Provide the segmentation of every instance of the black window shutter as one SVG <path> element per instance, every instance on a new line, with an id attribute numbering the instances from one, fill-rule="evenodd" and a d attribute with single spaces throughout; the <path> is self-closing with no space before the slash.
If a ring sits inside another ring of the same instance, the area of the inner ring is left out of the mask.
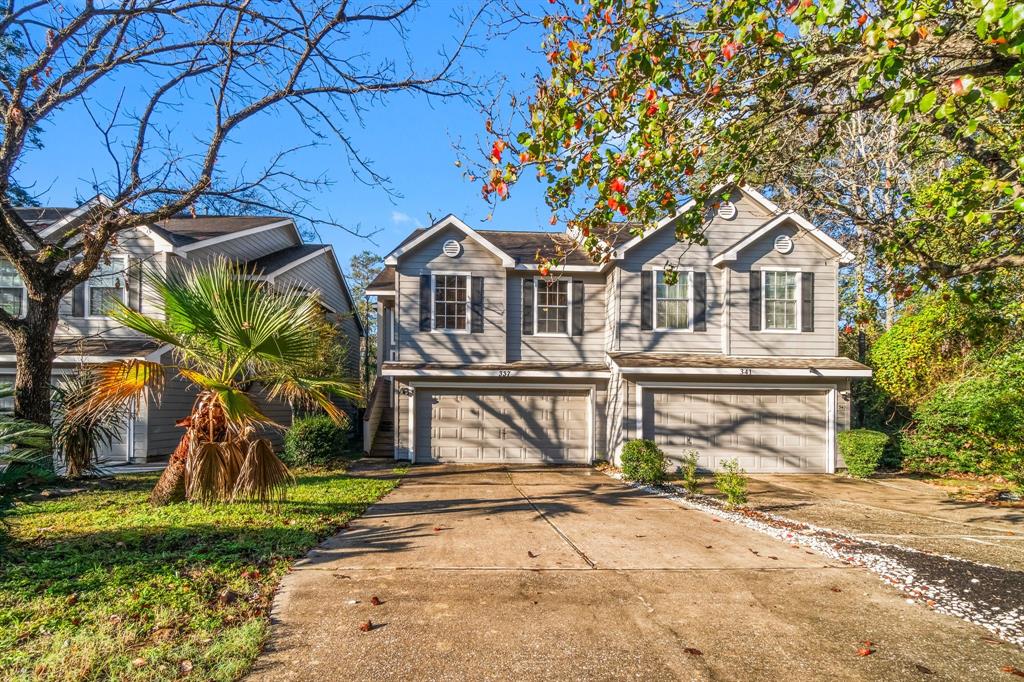
<path id="1" fill-rule="evenodd" d="M 641 330 L 653 330 L 653 305 L 654 283 L 654 272 L 649 270 L 641 272 Z"/>
<path id="2" fill-rule="evenodd" d="M 577 280 L 572 280 L 572 323 L 571 336 L 582 336 L 584 329 L 584 313 L 585 301 L 584 282 Z"/>
<path id="3" fill-rule="evenodd" d="M 431 331 L 431 275 L 420 275 L 420 314 L 419 331 Z"/>
<path id="4" fill-rule="evenodd" d="M 143 264 L 141 260 L 137 258 L 130 258 L 127 281 L 128 291 L 128 307 L 136 311 L 142 311 L 143 272 Z"/>
<path id="5" fill-rule="evenodd" d="M 534 280 L 530 278 L 523 279 L 522 296 L 522 335 L 532 335 L 534 332 Z"/>
<path id="6" fill-rule="evenodd" d="M 805 332 L 814 332 L 814 273 L 810 272 L 803 272 L 801 276 L 801 330 Z"/>
<path id="7" fill-rule="evenodd" d="M 692 273 L 692 283 L 694 302 L 694 311 L 693 330 L 697 332 L 705 332 L 707 329 L 706 315 L 707 277 L 706 273 L 700 272 Z"/>
<path id="8" fill-rule="evenodd" d="M 749 274 L 749 329 L 753 331 L 757 331 L 761 329 L 761 271 L 751 271 Z"/>
<path id="9" fill-rule="evenodd" d="M 484 329 L 483 319 L 484 313 L 484 278 L 480 276 L 472 276 L 471 303 L 471 333 L 483 333 Z"/>
<path id="10" fill-rule="evenodd" d="M 85 283 L 80 283 L 72 289 L 72 317 L 85 317 Z"/>

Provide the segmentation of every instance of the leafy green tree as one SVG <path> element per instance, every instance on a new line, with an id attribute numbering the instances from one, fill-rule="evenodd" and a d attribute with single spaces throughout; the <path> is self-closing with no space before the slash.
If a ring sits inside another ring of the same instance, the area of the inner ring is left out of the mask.
<path id="1" fill-rule="evenodd" d="M 808 164 L 841 163 L 848 122 L 855 116 L 891 117 L 898 126 L 892 143 L 913 170 L 905 207 L 898 221 L 868 220 L 861 227 L 871 231 L 877 252 L 894 272 L 909 271 L 931 279 L 965 278 L 1024 263 L 1024 93 L 1021 88 L 1024 4 L 993 0 L 884 0 L 874 3 L 833 0 L 711 0 L 706 3 L 663 3 L 652 0 L 592 0 L 587 3 L 557 2 L 542 22 L 547 31 L 543 45 L 550 71 L 529 102 L 523 132 L 498 131 L 489 152 L 483 193 L 492 200 L 505 199 L 522 173 L 533 171 L 548 183 L 546 198 L 552 211 L 583 230 L 586 250 L 600 260 L 604 242 L 616 242 L 675 212 L 686 197 L 705 202 L 714 187 L 732 177 L 759 185 L 778 183 L 797 192 L 814 190 L 815 174 L 806 172 Z M 702 212 L 690 212 L 675 224 L 679 238 L 701 241 Z"/>
<path id="2" fill-rule="evenodd" d="M 364 250 L 350 258 L 348 281 L 354 299 L 357 313 L 365 331 L 365 335 L 362 340 L 360 350 L 362 354 L 360 365 L 362 378 L 368 394 L 372 377 L 376 375 L 376 356 L 377 320 L 375 304 L 366 299 L 366 292 L 369 285 L 383 270 L 383 257 L 369 250 Z"/>

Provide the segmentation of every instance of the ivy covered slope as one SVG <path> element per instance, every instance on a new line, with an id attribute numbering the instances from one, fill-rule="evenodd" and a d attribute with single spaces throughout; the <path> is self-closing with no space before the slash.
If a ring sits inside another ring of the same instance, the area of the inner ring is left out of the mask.
<path id="1" fill-rule="evenodd" d="M 0 680 L 164 680 L 171 679 L 230 680 L 239 678 L 251 665 L 269 634 L 268 608 L 275 588 L 292 561 L 391 489 L 396 480 L 352 477 L 336 471 L 301 473 L 281 507 L 266 508 L 255 504 L 172 505 L 154 508 L 145 501 L 156 476 L 128 476 L 87 492 L 52 500 L 18 500 L 0 534 Z"/>
<path id="2" fill-rule="evenodd" d="M 544 20 L 549 71 L 530 100 L 520 132 L 489 123 L 495 136 L 483 189 L 490 200 L 506 199 L 521 174 L 534 171 L 548 182 L 547 200 L 556 217 L 571 221 L 587 235 L 586 248 L 600 260 L 602 238 L 615 242 L 673 213 L 685 198 L 706 199 L 714 186 L 732 176 L 757 185 L 784 185 L 798 197 L 808 168 L 827 164 L 846 143 L 841 123 L 856 114 L 892 118 L 899 127 L 895 142 L 913 166 L 914 180 L 905 214 L 897 221 L 869 225 L 879 252 L 897 270 L 928 279 L 974 276 L 1005 266 L 1024 266 L 1024 95 L 1021 84 L 1024 37 L 1024 4 L 997 0 L 885 0 L 878 2 L 831 0 L 716 0 L 694 3 L 663 3 L 652 0 L 556 0 Z M 700 214 L 696 211 L 678 224 L 679 237 L 700 240 Z"/>

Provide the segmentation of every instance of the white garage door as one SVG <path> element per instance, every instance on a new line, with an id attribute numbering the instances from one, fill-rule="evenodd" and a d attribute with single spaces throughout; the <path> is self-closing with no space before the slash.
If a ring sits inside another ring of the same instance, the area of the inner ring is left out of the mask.
<path id="1" fill-rule="evenodd" d="M 416 460 L 465 463 L 484 462 L 529 463 L 585 463 L 589 461 L 589 428 L 590 410 L 588 393 L 555 393 L 548 391 L 430 391 L 419 389 L 416 400 Z"/>
<path id="2" fill-rule="evenodd" d="M 701 468 L 718 469 L 723 460 L 737 458 L 744 469 L 752 473 L 826 472 L 827 442 L 827 392 L 817 391 L 765 390 L 742 390 L 649 389 L 644 391 L 644 434 L 651 438 L 670 456 L 680 456 L 691 450 L 696 450 Z"/>

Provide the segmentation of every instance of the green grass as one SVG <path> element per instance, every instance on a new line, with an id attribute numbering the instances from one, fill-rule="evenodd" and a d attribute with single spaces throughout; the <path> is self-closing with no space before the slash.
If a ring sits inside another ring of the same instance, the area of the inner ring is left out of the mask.
<path id="1" fill-rule="evenodd" d="M 111 488 L 91 490 L 60 499 L 18 502 L 7 517 L 6 542 L 0 545 L 0 680 L 160 680 L 186 677 L 198 680 L 234 680 L 249 668 L 269 636 L 268 610 L 275 588 L 294 560 L 394 487 L 398 480 L 355 478 L 338 471 L 301 472 L 284 505 L 266 510 L 254 504 L 174 505 L 155 509 L 145 501 L 156 475 L 120 476 Z"/>

